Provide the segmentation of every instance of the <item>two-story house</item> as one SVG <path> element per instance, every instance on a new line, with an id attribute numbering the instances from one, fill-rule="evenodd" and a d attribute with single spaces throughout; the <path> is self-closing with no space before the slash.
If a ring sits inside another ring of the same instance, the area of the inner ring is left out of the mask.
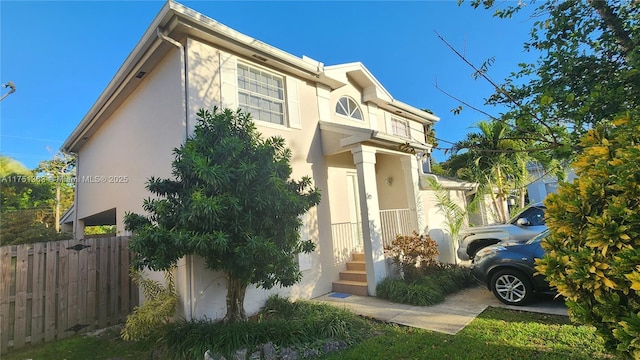
<path id="1" fill-rule="evenodd" d="M 328 66 L 306 57 L 297 57 L 242 34 L 180 4 L 171 1 L 166 3 L 107 87 L 63 145 L 61 150 L 77 154 L 76 204 L 64 219 L 79 239 L 84 236 L 84 225 L 115 225 L 122 233 L 124 212 L 143 212 L 142 200 L 149 196 L 144 184 L 151 177 L 170 177 L 174 148 L 179 146 L 193 130 L 197 109 L 216 106 L 242 109 L 251 113 L 260 132 L 265 136 L 282 135 L 293 152 L 292 166 L 295 179 L 308 174 L 322 191 L 322 203 L 306 214 L 302 235 L 317 243 L 316 252 L 299 258 L 304 277 L 300 283 L 290 288 L 266 290 L 248 289 L 245 306 L 248 312 L 257 311 L 269 294 L 277 291 L 293 298 L 311 298 L 353 285 L 370 294 L 375 294 L 375 285 L 388 274 L 382 247 L 398 233 L 426 230 L 426 213 L 422 206 L 419 182 L 422 166 L 420 156 L 401 150 L 409 145 L 418 153 L 431 151 L 425 139 L 425 128 L 440 120 L 436 116 L 396 100 L 360 62 Z M 183 315 L 187 318 L 206 316 L 214 319 L 224 316 L 226 288 L 224 277 L 205 269 L 202 259 L 189 256 L 179 262 L 176 277 Z M 364 252 L 364 276 L 358 280 L 339 279 L 353 252 Z"/>

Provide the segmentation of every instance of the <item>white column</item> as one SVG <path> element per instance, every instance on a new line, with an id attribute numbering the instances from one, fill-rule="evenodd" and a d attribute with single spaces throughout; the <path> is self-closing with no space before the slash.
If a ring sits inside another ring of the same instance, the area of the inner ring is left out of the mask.
<path id="1" fill-rule="evenodd" d="M 74 238 L 78 240 L 83 239 L 84 239 L 84 233 L 85 229 L 84 220 L 77 219 L 74 223 Z M 77 214 L 77 210 L 76 208 L 76 212 Z"/>
<path id="2" fill-rule="evenodd" d="M 414 155 L 409 155 L 401 157 L 401 162 L 404 174 L 405 182 L 405 186 L 409 208 L 415 210 L 417 218 L 417 231 L 421 234 L 426 233 L 426 226 L 424 210 L 420 195 L 419 182 L 419 165 L 419 161 Z"/>
<path id="3" fill-rule="evenodd" d="M 352 151 L 357 171 L 363 235 L 363 244 L 365 256 L 368 287 L 368 292 L 370 296 L 375 296 L 376 292 L 376 285 L 387 276 L 383 245 L 381 233 L 381 226 L 375 168 L 376 158 L 374 149 L 370 147 L 360 145 Z"/>

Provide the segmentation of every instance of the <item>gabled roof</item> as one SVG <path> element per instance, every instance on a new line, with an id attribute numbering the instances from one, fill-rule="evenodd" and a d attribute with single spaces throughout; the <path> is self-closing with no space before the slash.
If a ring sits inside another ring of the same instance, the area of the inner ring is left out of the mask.
<path id="1" fill-rule="evenodd" d="M 350 79 L 363 89 L 363 102 L 371 102 L 388 111 L 426 124 L 430 124 L 439 121 L 439 117 L 394 99 L 391 95 L 361 62 L 355 62 L 324 67 L 324 73 L 328 76 L 346 84 Z"/>
<path id="2" fill-rule="evenodd" d="M 235 53 L 267 63 L 272 67 L 292 75 L 335 89 L 347 84 L 336 77 L 342 72 L 356 81 L 365 85 L 365 101 L 372 101 L 381 107 L 419 121 L 431 123 L 440 119 L 394 99 L 360 62 L 326 67 L 321 63 L 305 56 L 300 58 L 236 31 L 204 15 L 173 1 L 168 1 L 163 7 L 105 89 L 61 147 L 63 152 L 77 152 L 84 143 L 143 81 L 137 75 L 150 72 L 173 47 L 160 38 L 160 34 L 176 39 L 182 39 L 186 36 L 203 40 Z"/>

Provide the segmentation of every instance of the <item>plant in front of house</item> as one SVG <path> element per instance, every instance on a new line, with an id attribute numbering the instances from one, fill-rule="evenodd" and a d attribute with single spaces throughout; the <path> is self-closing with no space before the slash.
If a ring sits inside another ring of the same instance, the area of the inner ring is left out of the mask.
<path id="1" fill-rule="evenodd" d="M 377 285 L 376 290 L 377 297 L 400 303 L 422 306 L 432 305 L 443 301 L 447 295 L 470 285 L 472 277 L 468 268 L 455 265 L 441 263 L 436 260 L 439 254 L 437 243 L 427 235 L 421 235 L 415 232 L 410 236 L 398 235 L 389 250 L 394 263 L 402 272 L 402 279 L 386 278 Z"/>
<path id="2" fill-rule="evenodd" d="M 141 272 L 134 269 L 130 269 L 130 276 L 134 281 L 142 290 L 145 301 L 143 305 L 135 307 L 132 313 L 127 316 L 126 322 L 121 331 L 121 336 L 124 340 L 137 341 L 152 338 L 162 332 L 174 315 L 178 304 L 178 298 L 175 287 L 175 280 L 173 272 L 175 268 L 164 270 L 164 285 L 152 279 L 145 278 Z"/>
<path id="3" fill-rule="evenodd" d="M 268 298 L 262 311 L 248 321 L 230 324 L 214 323 L 207 320 L 177 321 L 167 326 L 163 342 L 166 347 L 168 358 L 179 359 L 200 359 L 205 351 L 231 358 L 237 358 L 236 350 L 246 349 L 248 354 L 264 351 L 265 347 L 273 349 L 272 356 L 277 352 L 281 358 L 286 358 L 287 348 L 298 353 L 300 358 L 308 358 L 336 350 L 326 345 L 341 343 L 340 348 L 357 343 L 371 336 L 375 325 L 370 321 L 357 315 L 351 311 L 324 304 L 302 300 L 293 301 L 276 295 Z M 264 354 L 262 358 L 274 358 Z"/>
<path id="4" fill-rule="evenodd" d="M 435 264 L 437 263 L 437 258 L 439 254 L 437 243 L 428 235 L 422 235 L 414 231 L 412 235 L 397 235 L 393 241 L 389 250 L 391 254 L 393 263 L 401 270 L 403 278 L 408 281 L 414 280 L 420 272 L 420 268 Z"/>
<path id="5" fill-rule="evenodd" d="M 558 291 L 566 298 L 570 313 L 574 319 L 581 323 L 595 326 L 608 348 L 635 358 L 640 358 L 640 259 L 640 175 L 637 166 L 640 155 L 640 116 L 636 113 L 622 117 L 607 125 L 600 125 L 586 134 L 581 143 L 583 150 L 574 165 L 579 177 L 572 183 L 561 184 L 558 193 L 547 198 L 547 225 L 551 233 L 542 244 L 548 254 L 538 262 L 537 268 Z"/>
<path id="6" fill-rule="evenodd" d="M 290 164 L 291 154 L 282 137 L 262 138 L 248 114 L 214 108 L 213 111 L 200 110 L 194 132 L 183 145 L 174 150 L 175 158 L 172 164 L 173 179 L 150 178 L 146 187 L 155 196 L 144 201 L 143 208 L 149 215 L 126 213 L 125 228 L 134 232 L 129 248 L 137 254 L 133 263 L 138 269 L 148 267 L 154 270 L 165 270 L 176 264 L 177 260 L 186 255 L 199 255 L 205 260 L 207 269 L 223 272 L 227 281 L 226 314 L 224 322 L 243 321 L 247 319 L 243 304 L 247 286 L 251 284 L 267 289 L 277 285 L 290 286 L 302 279 L 295 254 L 312 252 L 316 246 L 311 240 L 301 241 L 298 229 L 301 224 L 300 216 L 320 202 L 320 192 L 307 176 L 298 181 L 290 179 L 292 171 Z"/>

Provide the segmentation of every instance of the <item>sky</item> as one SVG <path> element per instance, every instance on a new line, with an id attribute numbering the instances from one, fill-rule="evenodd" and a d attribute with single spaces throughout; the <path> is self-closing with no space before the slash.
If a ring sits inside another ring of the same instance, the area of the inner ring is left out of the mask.
<path id="1" fill-rule="evenodd" d="M 380 1 L 370 2 L 270 1 L 252 2 L 230 1 L 183 1 L 184 5 L 240 32 L 299 57 L 304 55 L 328 65 L 359 61 L 363 63 L 395 99 L 419 108 L 432 110 L 442 120 L 434 127 L 441 147 L 450 147 L 446 141 L 455 142 L 474 130 L 472 126 L 487 117 L 466 107 L 459 116 L 450 111 L 462 104 L 437 89 L 435 85 L 454 96 L 496 115 L 498 111 L 483 106 L 485 98 L 492 94 L 492 88 L 485 80 L 474 80 L 471 69 L 436 36 L 436 31 L 477 66 L 491 57 L 496 59 L 488 74 L 498 82 L 516 70 L 518 63 L 535 61 L 535 56 L 522 50 L 534 21 L 523 15 L 512 19 L 495 19 L 490 11 L 471 8 L 467 3 L 459 7 L 455 1 Z M 40 161 L 51 159 L 100 95 L 165 3 L 161 1 L 48 1 L 40 2 L 1 0 L 0 5 L 0 83 L 14 82 L 17 90 L 0 102 L 0 153 L 18 160 L 29 168 L 35 168 Z M 437 161 L 447 160 L 444 150 L 434 152 Z M 9 89 L 1 88 L 0 94 L 6 94 Z"/>

